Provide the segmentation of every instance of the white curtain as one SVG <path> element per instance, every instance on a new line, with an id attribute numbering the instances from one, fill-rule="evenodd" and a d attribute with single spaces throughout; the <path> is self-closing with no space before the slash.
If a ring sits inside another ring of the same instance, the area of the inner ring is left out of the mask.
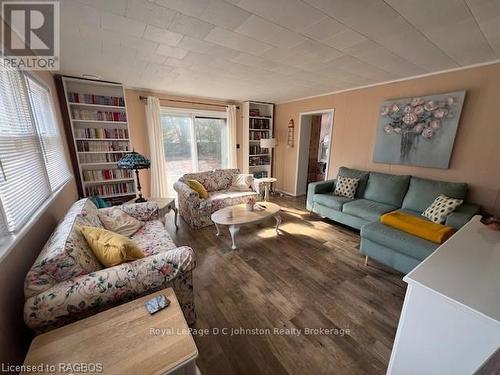
<path id="1" fill-rule="evenodd" d="M 160 118 L 160 103 L 158 98 L 150 96 L 147 96 L 146 113 L 147 127 L 149 142 L 151 162 L 151 197 L 167 197 L 168 192 L 166 170 L 166 166 L 162 128 Z"/>
<path id="2" fill-rule="evenodd" d="M 236 145 L 237 141 L 236 134 L 237 112 L 237 109 L 235 105 L 227 105 L 227 114 L 228 136 L 228 168 L 237 168 L 237 150 Z"/>

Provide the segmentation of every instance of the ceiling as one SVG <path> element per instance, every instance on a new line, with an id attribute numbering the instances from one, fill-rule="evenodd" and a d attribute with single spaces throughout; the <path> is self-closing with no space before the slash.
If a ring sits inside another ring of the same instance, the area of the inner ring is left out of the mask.
<path id="1" fill-rule="evenodd" d="M 496 60 L 500 58 L 500 0 L 221 0 L 61 0 L 61 72 L 72 75 L 91 74 L 109 80 L 121 82 L 128 86 L 194 96 L 239 100 L 257 100 L 279 102 Z"/>

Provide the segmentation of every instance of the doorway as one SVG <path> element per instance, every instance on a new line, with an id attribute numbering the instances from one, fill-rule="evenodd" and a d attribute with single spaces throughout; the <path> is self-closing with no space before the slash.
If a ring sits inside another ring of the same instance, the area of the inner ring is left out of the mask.
<path id="1" fill-rule="evenodd" d="M 310 182 L 323 181 L 328 179 L 328 172 L 330 160 L 333 128 L 334 109 L 300 113 L 298 136 L 298 154 L 296 172 L 295 196 L 305 195 L 307 192 L 307 187 Z"/>

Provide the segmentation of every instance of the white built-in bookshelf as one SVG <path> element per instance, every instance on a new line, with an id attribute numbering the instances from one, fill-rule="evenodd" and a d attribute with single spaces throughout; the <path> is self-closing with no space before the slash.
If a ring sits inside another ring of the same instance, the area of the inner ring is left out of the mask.
<path id="1" fill-rule="evenodd" d="M 61 77 L 62 85 L 68 113 L 72 141 L 70 146 L 75 147 L 72 154 L 76 156 L 76 160 L 73 164 L 79 176 L 79 190 L 82 197 L 99 196 L 112 204 L 119 204 L 129 200 L 135 195 L 135 182 L 132 170 L 118 169 L 117 162 L 128 152 L 132 151 L 129 135 L 129 128 L 124 89 L 121 84 L 112 83 L 68 77 Z"/>
<path id="2" fill-rule="evenodd" d="M 243 124 L 243 169 L 244 173 L 252 173 L 256 178 L 267 177 L 271 177 L 272 171 L 272 162 L 273 154 L 272 149 L 261 148 L 259 139 L 266 138 L 264 139 L 273 138 L 273 122 L 274 104 L 248 101 L 242 104 Z"/>

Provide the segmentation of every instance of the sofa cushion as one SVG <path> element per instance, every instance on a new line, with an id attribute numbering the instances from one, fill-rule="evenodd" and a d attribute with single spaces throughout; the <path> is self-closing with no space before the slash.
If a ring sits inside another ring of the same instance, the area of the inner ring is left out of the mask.
<path id="1" fill-rule="evenodd" d="M 213 176 L 217 191 L 230 189 L 229 188 L 231 187 L 233 180 L 233 175 L 239 174 L 240 173 L 238 169 L 215 169 L 213 172 Z"/>
<path id="2" fill-rule="evenodd" d="M 338 176 L 343 176 L 351 178 L 355 178 L 359 179 L 358 187 L 357 188 L 355 197 L 363 197 L 366 187 L 369 175 L 369 172 L 355 169 L 353 169 L 346 167 L 340 167 L 338 172 Z"/>
<path id="3" fill-rule="evenodd" d="M 177 247 L 170 236 L 162 223 L 158 220 L 152 220 L 144 223 L 144 226 L 135 233 L 131 238 L 142 251 L 148 256 L 157 254 L 163 251 L 168 251 L 176 248 Z"/>
<path id="4" fill-rule="evenodd" d="M 392 249 L 398 252 L 419 260 L 423 260 L 439 247 L 439 245 L 430 241 L 417 237 L 385 225 L 377 221 L 363 226 L 361 229 L 361 237 Z"/>
<path id="5" fill-rule="evenodd" d="M 381 215 L 388 212 L 396 210 L 398 207 L 364 199 L 359 199 L 354 201 L 343 204 L 342 212 L 348 214 L 359 217 L 371 222 L 378 221 Z"/>
<path id="6" fill-rule="evenodd" d="M 363 197 L 369 200 L 394 206 L 400 207 L 407 191 L 410 178 L 408 175 L 396 175 L 374 172 L 370 172 L 366 189 Z"/>
<path id="7" fill-rule="evenodd" d="M 185 174 L 178 180 L 188 185 L 188 180 L 195 180 L 202 184 L 208 192 L 217 190 L 217 185 L 214 178 L 214 171 L 204 171 L 206 172 L 190 173 Z"/>
<path id="8" fill-rule="evenodd" d="M 45 245 L 29 271 L 25 279 L 25 296 L 28 298 L 50 288 L 54 284 L 71 278 L 77 276 L 102 269 L 102 266 L 92 252 L 87 242 L 76 226 L 92 226 L 102 228 L 97 212 L 96 206 L 88 199 L 83 199 L 74 203 L 68 211 L 62 221 L 58 225 Z"/>
<path id="9" fill-rule="evenodd" d="M 465 199 L 467 188 L 467 184 L 441 181 L 415 177 L 411 177 L 408 190 L 402 203 L 402 208 L 413 210 L 421 213 L 427 209 L 431 205 L 438 195 L 443 194 L 449 197 L 457 199 Z"/>
<path id="10" fill-rule="evenodd" d="M 328 194 L 314 194 L 313 198 L 313 202 L 334 209 L 338 211 L 342 211 L 342 207 L 345 203 L 353 201 L 353 199 L 351 198 L 343 197 L 334 195 L 330 193 Z"/>

